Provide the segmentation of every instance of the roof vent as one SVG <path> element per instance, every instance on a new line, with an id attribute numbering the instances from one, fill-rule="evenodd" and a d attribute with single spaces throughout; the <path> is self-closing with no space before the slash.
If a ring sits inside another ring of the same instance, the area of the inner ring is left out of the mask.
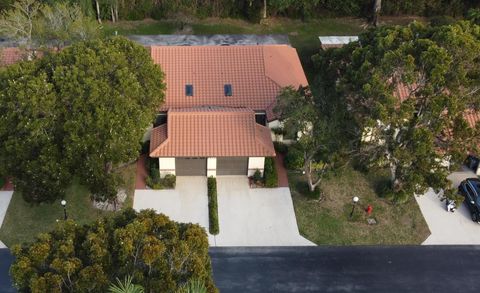
<path id="1" fill-rule="evenodd" d="M 189 84 L 188 83 L 185 87 L 185 92 L 186 96 L 193 96 L 193 85 Z"/>
<path id="2" fill-rule="evenodd" d="M 231 84 L 225 84 L 224 87 L 224 92 L 225 96 L 231 96 L 233 95 L 232 86 Z"/>

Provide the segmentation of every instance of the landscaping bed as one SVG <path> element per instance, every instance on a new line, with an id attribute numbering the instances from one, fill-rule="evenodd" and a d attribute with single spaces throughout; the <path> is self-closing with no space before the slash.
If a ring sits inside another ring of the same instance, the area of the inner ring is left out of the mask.
<path id="1" fill-rule="evenodd" d="M 289 172 L 289 179 L 299 231 L 303 236 L 319 245 L 345 245 L 356 244 L 360 245 L 387 244 L 421 244 L 430 234 L 428 227 L 413 196 L 406 204 L 396 205 L 378 196 L 376 191 L 381 189 L 387 177 L 385 172 L 372 172 L 367 174 L 357 171 L 350 167 L 346 167 L 342 171 L 324 181 L 320 186 L 322 197 L 319 201 L 309 193 L 303 174 Z M 352 206 L 352 200 L 354 196 L 359 196 L 359 201 L 351 218 Z M 373 210 L 369 216 L 365 210 L 369 204 Z M 368 224 L 367 219 L 374 219 L 377 224 Z"/>
<path id="2" fill-rule="evenodd" d="M 176 185 L 176 176 L 172 174 L 168 174 L 162 178 L 160 177 L 159 164 L 158 159 L 147 157 L 146 160 L 146 165 L 148 176 L 146 179 L 146 184 L 149 188 L 158 190 L 163 189 L 174 189 Z"/>

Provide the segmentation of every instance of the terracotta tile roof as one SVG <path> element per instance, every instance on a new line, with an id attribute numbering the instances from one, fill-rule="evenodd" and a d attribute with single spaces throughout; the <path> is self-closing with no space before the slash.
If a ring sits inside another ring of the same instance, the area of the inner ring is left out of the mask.
<path id="1" fill-rule="evenodd" d="M 270 129 L 255 122 L 255 112 L 249 109 L 242 108 L 197 107 L 188 109 L 169 109 L 167 123 L 153 129 L 151 138 L 150 151 L 150 157 L 216 157 L 275 156 L 275 152 L 271 138 Z"/>
<path id="2" fill-rule="evenodd" d="M 262 45 L 260 46 L 154 46 L 150 48 L 152 57 L 155 63 L 160 64 L 166 76 L 166 101 L 160 110 L 165 111 L 171 108 L 186 108 L 198 106 L 213 105 L 228 107 L 245 107 L 255 110 L 267 110 L 275 100 L 281 88 L 287 86 L 292 86 L 296 87 L 308 84 L 297 53 L 295 49 L 287 45 Z M 233 96 L 224 96 L 224 84 L 232 84 Z M 193 85 L 193 96 L 186 96 L 184 87 L 188 84 Z M 268 121 L 273 119 L 271 111 L 269 111 Z"/>
<path id="3" fill-rule="evenodd" d="M 14 47 L 9 47 L 5 48 L 0 48 L 0 66 L 5 66 L 13 64 L 22 60 L 24 56 L 23 52 L 20 48 Z"/>
<path id="4" fill-rule="evenodd" d="M 476 111 L 472 109 L 465 111 L 464 116 L 464 118 L 467 122 L 471 128 L 475 128 L 478 123 L 480 123 L 480 111 Z"/>

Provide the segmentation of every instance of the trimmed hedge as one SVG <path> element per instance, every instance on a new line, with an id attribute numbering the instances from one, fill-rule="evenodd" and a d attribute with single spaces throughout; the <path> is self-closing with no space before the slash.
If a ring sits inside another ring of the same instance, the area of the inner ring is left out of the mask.
<path id="1" fill-rule="evenodd" d="M 215 235 L 219 234 L 219 223 L 218 214 L 217 191 L 217 185 L 216 178 L 212 177 L 209 177 L 207 182 L 208 190 L 208 197 L 209 219 L 209 230 L 210 234 Z"/>
<path id="2" fill-rule="evenodd" d="M 278 185 L 278 177 L 277 170 L 276 170 L 274 158 L 270 157 L 266 157 L 265 160 L 264 179 L 265 177 L 265 186 L 270 188 L 279 186 Z"/>

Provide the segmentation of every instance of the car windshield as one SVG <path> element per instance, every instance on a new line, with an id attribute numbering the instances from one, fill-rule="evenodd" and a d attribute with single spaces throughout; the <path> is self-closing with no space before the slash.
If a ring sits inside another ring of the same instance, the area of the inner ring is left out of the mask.
<path id="1" fill-rule="evenodd" d="M 472 180 L 471 183 L 475 190 L 477 194 L 480 194 L 480 180 Z"/>

